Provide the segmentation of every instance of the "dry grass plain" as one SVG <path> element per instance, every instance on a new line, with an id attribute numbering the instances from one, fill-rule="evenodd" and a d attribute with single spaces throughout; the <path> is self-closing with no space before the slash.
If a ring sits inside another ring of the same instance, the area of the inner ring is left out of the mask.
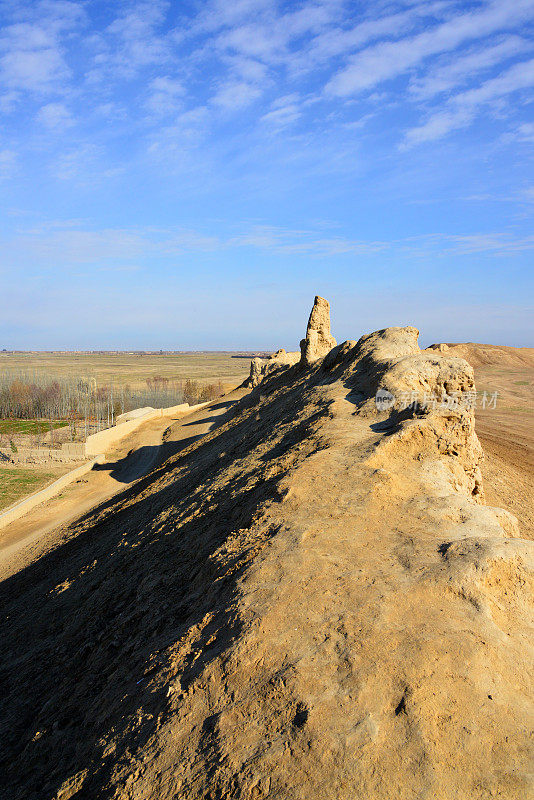
<path id="1" fill-rule="evenodd" d="M 241 358 L 241 353 L 225 352 L 142 353 L 127 353 L 35 352 L 0 353 L 0 371 L 21 371 L 57 377 L 88 379 L 95 378 L 99 386 L 109 385 L 122 386 L 128 385 L 132 388 L 146 387 L 146 379 L 160 376 L 175 381 L 195 380 L 210 383 L 221 381 L 227 390 L 241 383 L 248 374 L 250 355 Z"/>

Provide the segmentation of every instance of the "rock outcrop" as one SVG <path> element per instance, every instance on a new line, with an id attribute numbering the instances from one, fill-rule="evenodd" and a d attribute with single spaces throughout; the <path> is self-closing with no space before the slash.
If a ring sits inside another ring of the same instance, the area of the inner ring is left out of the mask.
<path id="1" fill-rule="evenodd" d="M 330 332 L 330 309 L 328 301 L 320 296 L 316 296 L 307 327 L 306 338 L 300 341 L 300 352 L 287 352 L 282 348 L 266 358 L 255 357 L 251 360 L 250 373 L 243 386 L 247 388 L 255 388 L 267 378 L 275 373 L 293 366 L 298 363 L 307 368 L 322 358 L 336 345 L 336 341 Z"/>
<path id="2" fill-rule="evenodd" d="M 337 343 L 330 331 L 330 306 L 327 300 L 319 296 L 316 296 L 307 326 L 306 337 L 300 342 L 301 354 L 301 363 L 305 366 L 309 366 L 326 355 Z"/>
<path id="3" fill-rule="evenodd" d="M 482 505 L 481 456 L 470 405 L 459 401 L 475 387 L 468 362 L 418 350 L 416 328 L 388 328 L 333 348 L 309 369 L 275 370 L 264 378 L 265 391 L 246 394 L 217 428 L 168 459 L 161 467 L 64 531 L 65 544 L 0 587 L 0 657 L 3 692 L 3 796 L 8 800 L 52 798 L 179 799 L 371 800 L 478 800 L 531 798 L 532 633 L 533 542 L 524 540 L 511 514 Z M 387 393 L 393 402 L 376 404 L 377 392 Z"/>

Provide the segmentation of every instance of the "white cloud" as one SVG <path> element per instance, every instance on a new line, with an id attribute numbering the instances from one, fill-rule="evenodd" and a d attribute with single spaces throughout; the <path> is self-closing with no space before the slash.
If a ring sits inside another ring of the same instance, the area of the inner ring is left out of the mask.
<path id="1" fill-rule="evenodd" d="M 435 113 L 422 125 L 408 131 L 405 138 L 405 144 L 409 146 L 423 142 L 434 141 L 445 136 L 452 131 L 467 126 L 474 120 L 482 106 L 520 90 L 534 86 L 534 58 L 529 61 L 516 64 L 500 75 L 487 81 L 478 87 L 456 95 L 450 102 L 447 109 Z"/>
<path id="2" fill-rule="evenodd" d="M 80 183 L 90 183 L 93 187 L 99 179 L 105 176 L 104 171 L 100 166 L 100 160 L 102 156 L 102 149 L 93 144 L 82 144 L 77 147 L 64 151 L 51 166 L 51 172 L 55 179 L 66 181 L 76 181 Z"/>
<path id="3" fill-rule="evenodd" d="M 529 49 L 533 49 L 534 45 L 518 36 L 509 36 L 500 42 L 475 49 L 465 55 L 454 57 L 449 63 L 430 70 L 427 74 L 420 78 L 413 79 L 409 87 L 412 94 L 417 100 L 423 100 L 444 92 L 448 92 L 460 84 L 469 82 L 476 73 L 486 70 Z"/>
<path id="4" fill-rule="evenodd" d="M 534 59 L 525 62 L 521 62 L 516 64 L 500 75 L 486 82 L 479 87 L 462 93 L 458 95 L 454 98 L 454 102 L 459 105 L 468 107 L 475 106 L 488 102 L 494 99 L 525 88 L 528 88 L 534 85 Z"/>
<path id="5" fill-rule="evenodd" d="M 85 9 L 80 4 L 61 0 L 54 2 L 43 0 L 33 4 L 12 2 L 6 9 L 5 19 L 13 18 L 13 24 L 6 24 L 0 35 L 0 76 L 3 84 L 7 89 L 42 93 L 61 90 L 70 75 L 70 70 L 66 62 L 61 38 L 70 35 L 77 28 L 83 25 L 85 18 Z"/>
<path id="6" fill-rule="evenodd" d="M 37 120 L 48 129 L 52 129 L 64 128 L 73 125 L 74 122 L 70 113 L 64 105 L 60 103 L 50 103 L 41 107 L 37 115 Z"/>
<path id="7" fill-rule="evenodd" d="M 266 61 L 276 60 L 276 54 L 284 48 L 288 38 L 288 34 L 270 25 L 263 25 L 256 23 L 249 23 L 229 30 L 219 35 L 217 45 L 220 49 L 234 51 L 249 58 L 256 58 Z"/>
<path id="8" fill-rule="evenodd" d="M 309 57 L 314 60 L 327 60 L 356 50 L 366 44 L 384 38 L 396 37 L 413 29 L 421 17 L 429 17 L 444 10 L 445 3 L 432 3 L 423 5 L 413 5 L 407 10 L 396 13 L 391 13 L 381 17 L 367 19 L 350 28 L 344 28 L 340 26 L 332 27 L 317 35 L 313 40 L 309 49 Z"/>
<path id="9" fill-rule="evenodd" d="M 212 102 L 216 105 L 228 110 L 240 109 L 249 105 L 257 99 L 261 94 L 261 89 L 254 85 L 241 81 L 234 81 L 221 86 L 213 97 Z"/>
<path id="10" fill-rule="evenodd" d="M 212 33 L 227 27 L 235 26 L 251 15 L 259 17 L 267 13 L 273 13 L 275 8 L 274 0 L 235 0 L 230 3 L 225 0 L 214 0 L 204 3 L 201 11 L 190 26 L 189 33 L 197 34 L 202 33 Z"/>
<path id="11" fill-rule="evenodd" d="M 172 125 L 166 126 L 157 130 L 153 135 L 148 149 L 150 154 L 167 159 L 171 155 L 185 158 L 190 150 L 196 149 L 204 138 L 209 126 L 210 112 L 206 106 L 198 106 L 178 115 Z"/>
<path id="12" fill-rule="evenodd" d="M 534 250 L 534 236 L 517 236 L 501 232 L 445 234 L 439 233 L 390 241 L 326 235 L 320 227 L 305 229 L 294 229 L 268 225 L 243 226 L 243 230 L 235 235 L 212 234 L 184 227 L 167 228 L 143 227 L 90 229 L 81 225 L 79 220 L 52 222 L 33 228 L 21 228 L 15 233 L 0 238 L 4 265 L 27 264 L 42 276 L 48 272 L 69 271 L 76 265 L 90 264 L 92 268 L 106 269 L 135 263 L 140 268 L 158 258 L 173 258 L 192 253 L 228 253 L 245 248 L 253 251 L 262 251 L 282 256 L 300 256 L 310 258 L 340 257 L 352 255 L 373 257 L 388 252 L 388 259 L 396 256 L 449 259 L 453 256 L 468 256 L 479 253 L 495 256 L 511 256 Z"/>
<path id="13" fill-rule="evenodd" d="M 226 247 L 249 247 L 267 250 L 282 254 L 297 254 L 314 256 L 337 255 L 348 253 L 375 253 L 389 248 L 389 243 L 382 241 L 351 240 L 340 236 L 336 237 L 326 237 L 319 230 L 294 230 L 274 226 L 258 225 L 246 232 L 227 240 Z"/>
<path id="14" fill-rule="evenodd" d="M 105 30 L 94 35 L 93 39 L 94 45 L 98 52 L 94 59 L 95 65 L 88 76 L 91 83 L 100 83 L 110 80 L 114 82 L 118 79 L 132 79 L 145 67 L 167 64 L 172 61 L 172 47 L 170 37 L 160 31 L 170 7 L 168 0 L 138 0 L 129 4 L 125 10 L 121 12 Z"/>
<path id="15" fill-rule="evenodd" d="M 534 123 L 526 123 L 521 125 L 517 128 L 516 137 L 521 141 L 530 142 L 534 142 Z"/>
<path id="16" fill-rule="evenodd" d="M 257 60 L 237 55 L 232 55 L 225 58 L 225 63 L 228 64 L 231 73 L 248 82 L 252 82 L 256 84 L 260 84 L 265 83 L 268 75 L 268 69 L 266 65 Z"/>
<path id="17" fill-rule="evenodd" d="M 149 111 L 159 116 L 167 115 L 175 112 L 183 106 L 183 97 L 185 93 L 184 87 L 181 81 L 176 80 L 168 76 L 161 76 L 152 80 L 149 86 L 149 95 L 146 102 L 146 105 Z"/>
<path id="18" fill-rule="evenodd" d="M 510 253 L 534 250 L 534 236 L 516 237 L 500 233 L 495 234 L 443 235 L 439 237 L 446 245 L 450 241 L 453 251 L 459 254 L 467 254 L 489 252 L 499 255 Z"/>
<path id="19" fill-rule="evenodd" d="M 418 35 L 393 42 L 383 42 L 363 50 L 352 59 L 349 65 L 337 73 L 327 84 L 327 91 L 333 95 L 344 96 L 354 94 L 373 87 L 384 81 L 397 77 L 417 65 L 430 56 L 453 50 L 466 41 L 478 39 L 500 30 L 505 30 L 519 23 L 534 18 L 534 0 L 494 0 L 487 7 L 480 11 L 475 11 L 455 16 L 451 19 Z"/>
<path id="20" fill-rule="evenodd" d="M 451 255 L 469 255 L 477 253 L 486 253 L 496 256 L 507 255 L 534 250 L 534 236 L 523 236 L 497 231 L 498 232 L 478 233 L 446 234 L 439 233 L 422 235 L 396 241 L 397 245 L 405 244 L 407 250 L 420 255 L 427 255 L 431 253 L 438 256 L 447 257 Z"/>
<path id="21" fill-rule="evenodd" d="M 290 103 L 277 108 L 276 108 L 265 114 L 261 118 L 262 121 L 277 128 L 285 127 L 300 119 L 301 113 L 298 107 L 295 103 Z"/>
<path id="22" fill-rule="evenodd" d="M 50 90 L 57 84 L 61 84 L 64 79 L 68 77 L 70 73 L 59 51 L 53 47 L 39 50 L 13 50 L 0 57 L 0 71 L 3 84 L 10 89 L 15 89 L 41 92 Z"/>

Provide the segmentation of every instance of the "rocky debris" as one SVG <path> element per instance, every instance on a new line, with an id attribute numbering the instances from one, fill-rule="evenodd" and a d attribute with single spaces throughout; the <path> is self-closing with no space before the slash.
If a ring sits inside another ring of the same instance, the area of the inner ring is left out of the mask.
<path id="1" fill-rule="evenodd" d="M 316 296 L 307 326 L 306 337 L 300 342 L 301 354 L 301 363 L 305 366 L 309 366 L 326 355 L 337 343 L 330 331 L 330 306 L 327 300 L 321 296 Z"/>
<path id="2" fill-rule="evenodd" d="M 261 358 L 257 357 L 251 360 L 250 373 L 249 378 L 245 381 L 243 385 L 248 388 L 254 388 L 260 384 L 267 376 L 282 369 L 285 369 L 299 362 L 300 358 L 300 353 L 296 352 L 286 352 L 285 349 L 280 349 L 267 358 Z"/>
<path id="3" fill-rule="evenodd" d="M 427 349 L 428 350 L 433 350 L 437 351 L 441 353 L 445 353 L 449 351 L 449 347 L 450 346 L 445 343 L 438 343 L 430 345 Z"/>
<path id="4" fill-rule="evenodd" d="M 2 665 L 4 797 L 8 800 L 72 797 L 198 800 L 203 798 L 299 800 L 429 798 L 440 800 L 523 800 L 531 795 L 531 716 L 533 543 L 523 539 L 513 515 L 481 504 L 480 453 L 471 407 L 428 403 L 403 407 L 398 396 L 422 392 L 448 397 L 474 388 L 472 370 L 464 360 L 420 352 L 415 327 L 384 329 L 331 349 L 316 368 L 270 375 L 268 392 L 244 397 L 224 423 L 170 458 L 151 475 L 86 516 L 65 532 L 67 542 L 0 588 L 0 661 Z M 376 391 L 389 392 L 394 404 L 377 409 Z"/>

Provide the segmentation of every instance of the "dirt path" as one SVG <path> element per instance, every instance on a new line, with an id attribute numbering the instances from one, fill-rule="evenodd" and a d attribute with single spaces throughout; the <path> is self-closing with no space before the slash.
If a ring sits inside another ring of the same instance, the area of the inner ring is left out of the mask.
<path id="1" fill-rule="evenodd" d="M 484 451 L 485 458 L 482 468 L 487 505 L 505 508 L 518 518 L 522 538 L 534 539 L 534 368 L 530 366 L 504 365 L 475 366 L 476 384 L 490 393 L 498 391 L 498 401 L 495 408 L 478 409 L 476 415 L 476 429 Z"/>
<path id="2" fill-rule="evenodd" d="M 482 472 L 487 505 L 508 509 L 518 520 L 522 537 L 534 541 L 534 349 L 465 343 L 451 346 L 442 355 L 465 358 L 474 368 L 476 385 L 479 393 L 476 411 L 476 430 L 484 451 Z M 485 395 L 486 408 L 482 399 Z"/>
<path id="3" fill-rule="evenodd" d="M 177 419 L 170 416 L 149 421 L 135 431 L 118 446 L 108 451 L 106 463 L 95 466 L 91 472 L 66 488 L 59 495 L 35 508 L 22 518 L 12 523 L 0 532 L 0 581 L 4 579 L 36 560 L 63 540 L 65 526 L 87 513 L 93 508 L 126 488 L 134 481 L 144 476 L 170 456 L 213 428 L 216 423 L 245 392 L 237 390 L 218 401 L 186 417 Z"/>
<path id="4" fill-rule="evenodd" d="M 520 525 L 521 537 L 534 540 L 534 433 L 530 419 L 521 426 L 522 420 L 508 420 L 504 414 L 477 419 L 477 432 L 483 448 L 485 459 L 482 467 L 487 505 L 505 508 L 517 517 Z"/>

